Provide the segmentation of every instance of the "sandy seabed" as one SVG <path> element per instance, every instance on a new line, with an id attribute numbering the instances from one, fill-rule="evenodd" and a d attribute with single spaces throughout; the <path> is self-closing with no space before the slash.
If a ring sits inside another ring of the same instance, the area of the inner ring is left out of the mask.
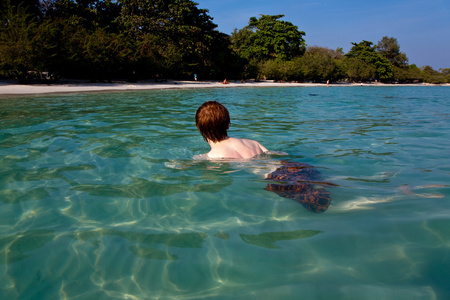
<path id="1" fill-rule="evenodd" d="M 77 93 L 100 92 L 126 91 L 147 90 L 178 89 L 195 88 L 219 88 L 242 87 L 295 87 L 318 86 L 327 87 L 326 83 L 294 83 L 265 81 L 255 82 L 230 82 L 226 85 L 216 81 L 177 81 L 169 80 L 161 83 L 148 82 L 136 83 L 77 83 L 37 84 L 23 85 L 4 82 L 0 82 L 0 97 L 19 95 L 49 94 L 58 93 Z M 372 83 L 368 84 L 352 83 L 340 83 L 336 84 L 330 84 L 329 87 L 336 86 L 403 86 L 396 84 L 376 84 Z M 427 84 L 413 84 L 419 86 L 424 86 Z"/>

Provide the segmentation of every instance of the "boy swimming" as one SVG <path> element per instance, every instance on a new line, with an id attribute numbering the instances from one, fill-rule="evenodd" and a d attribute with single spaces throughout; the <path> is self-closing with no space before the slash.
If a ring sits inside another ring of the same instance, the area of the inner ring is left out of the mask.
<path id="1" fill-rule="evenodd" d="M 206 142 L 210 145 L 211 149 L 206 155 L 209 159 L 248 159 L 261 154 L 269 151 L 257 141 L 246 139 L 233 138 L 228 136 L 227 131 L 230 125 L 230 118 L 228 110 L 221 104 L 215 101 L 207 101 L 200 106 L 197 111 L 195 116 L 196 126 Z"/>

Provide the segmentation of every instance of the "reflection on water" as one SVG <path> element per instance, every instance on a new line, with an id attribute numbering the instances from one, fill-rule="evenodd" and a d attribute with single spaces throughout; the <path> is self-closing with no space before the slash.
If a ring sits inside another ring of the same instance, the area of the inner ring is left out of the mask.
<path id="1" fill-rule="evenodd" d="M 4 257 L 6 259 L 0 261 L 0 264 L 6 264 L 6 265 L 23 260 L 24 259 L 30 257 L 32 251 L 40 248 L 44 246 L 52 240 L 55 234 L 55 231 L 47 230 L 30 230 L 28 231 L 19 233 L 14 236 L 8 236 L 0 238 L 0 246 L 2 249 L 1 253 L 1 257 Z"/>
<path id="2" fill-rule="evenodd" d="M 88 241 L 97 244 L 100 238 L 104 236 L 110 236 L 119 237 L 127 240 L 130 245 L 128 249 L 137 256 L 146 259 L 169 260 L 175 260 L 179 259 L 177 255 L 171 255 L 168 251 L 155 248 L 156 245 L 163 245 L 167 247 L 196 248 L 201 248 L 207 236 L 205 233 L 188 233 L 148 234 L 131 231 L 107 230 L 93 230 L 91 231 L 82 231 L 72 234 L 71 233 L 72 238 L 82 241 Z"/>
<path id="3" fill-rule="evenodd" d="M 0 299 L 297 299 L 300 295 L 306 299 L 449 299 L 450 203 L 449 177 L 450 119 L 447 87 L 332 87 L 326 88 L 270 88 L 182 90 L 7 98 L 0 102 Z M 232 122 L 229 135 L 258 140 L 274 153 L 249 161 L 204 161 L 191 159 L 209 150 L 195 127 L 194 112 L 205 99 L 223 102 L 230 111 Z M 322 177 L 308 176 L 304 178 L 283 168 L 283 160 L 313 166 Z M 320 214 L 312 213 L 295 201 L 302 201 L 322 207 Z"/>
<path id="4" fill-rule="evenodd" d="M 276 249 L 281 248 L 274 243 L 285 240 L 292 240 L 308 238 L 316 235 L 322 232 L 321 231 L 313 230 L 295 230 L 297 231 L 283 232 L 267 232 L 256 235 L 240 234 L 241 239 L 245 242 L 257 246 L 272 249 Z"/>

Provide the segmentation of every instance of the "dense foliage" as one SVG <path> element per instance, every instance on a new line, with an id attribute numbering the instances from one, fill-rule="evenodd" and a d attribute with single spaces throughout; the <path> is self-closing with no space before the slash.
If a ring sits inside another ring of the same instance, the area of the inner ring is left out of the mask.
<path id="1" fill-rule="evenodd" d="M 344 54 L 342 49 L 333 50 L 321 47 L 306 47 L 305 33 L 289 22 L 280 20 L 284 15 L 265 15 L 250 18 L 248 25 L 229 36 L 218 31 L 207 10 L 198 8 L 198 4 L 189 0 L 0 0 L 0 75 L 4 78 L 16 78 L 24 83 L 35 76 L 55 79 L 62 78 L 77 78 L 98 81 L 118 79 L 134 80 L 156 78 L 193 79 L 195 73 L 201 79 L 246 78 L 300 81 L 336 81 L 343 80 L 358 81 L 377 80 L 387 82 L 426 82 L 441 83 L 450 81 L 449 68 L 437 72 L 428 66 L 421 68 L 408 64 L 408 60 L 395 38 L 385 37 L 374 46 L 372 42 L 366 41 L 355 43 L 348 53 Z"/>
<path id="2" fill-rule="evenodd" d="M 215 30 L 216 26 L 206 10 L 197 8 L 197 4 L 189 0 L 122 0 L 118 1 L 104 0 L 54 0 L 29 4 L 25 2 L 15 5 L 10 2 L 2 2 L 1 8 L 0 55 L 1 73 L 6 76 L 13 75 L 22 80 L 26 80 L 30 71 L 45 71 L 60 77 L 89 78 L 93 81 L 120 78 L 134 79 L 158 77 L 192 78 L 194 73 L 204 78 L 211 78 L 236 73 L 236 65 L 228 62 L 238 60 L 232 53 L 228 36 Z M 30 7 L 39 9 L 32 11 Z"/>
<path id="3" fill-rule="evenodd" d="M 299 31 L 297 26 L 294 26 L 292 23 L 279 20 L 284 15 L 277 15 L 273 16 L 267 15 L 263 15 L 258 19 L 255 17 L 250 18 L 249 25 L 240 30 L 235 29 L 231 37 L 234 50 L 242 57 L 249 60 L 265 61 L 271 59 L 289 60 L 301 55 L 305 52 L 306 45 L 303 36 L 306 34 L 302 31 Z"/>

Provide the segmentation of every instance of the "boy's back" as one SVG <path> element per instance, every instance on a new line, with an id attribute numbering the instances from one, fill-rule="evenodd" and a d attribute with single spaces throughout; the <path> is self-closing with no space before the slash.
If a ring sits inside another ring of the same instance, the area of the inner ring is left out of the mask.
<path id="1" fill-rule="evenodd" d="M 211 151 L 207 154 L 209 158 L 218 158 L 241 159 L 247 159 L 263 153 L 268 152 L 268 150 L 258 142 L 253 140 L 247 139 L 230 138 L 216 143 L 209 143 L 211 147 Z"/>

